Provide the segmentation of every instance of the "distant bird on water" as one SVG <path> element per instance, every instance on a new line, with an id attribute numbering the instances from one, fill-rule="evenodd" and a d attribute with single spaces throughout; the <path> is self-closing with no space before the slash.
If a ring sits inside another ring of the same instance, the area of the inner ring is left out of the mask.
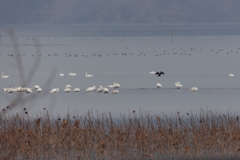
<path id="1" fill-rule="evenodd" d="M 2 78 L 9 78 L 9 76 L 5 75 L 3 75 L 4 73 L 2 71 Z"/>
<path id="2" fill-rule="evenodd" d="M 193 87 L 188 91 L 195 92 L 198 90 L 198 87 Z"/>
<path id="3" fill-rule="evenodd" d="M 158 89 L 162 87 L 162 84 L 158 83 L 156 85 Z"/>
<path id="4" fill-rule="evenodd" d="M 152 71 L 148 73 L 152 74 L 155 74 L 157 72 L 154 71 Z"/>
<path id="5" fill-rule="evenodd" d="M 86 72 L 85 73 L 85 77 L 93 77 L 93 75 L 91 75 Z"/>
<path id="6" fill-rule="evenodd" d="M 161 76 L 163 74 L 164 75 L 166 74 L 162 71 L 158 72 L 156 72 L 155 75 Z"/>
<path id="7" fill-rule="evenodd" d="M 179 89 L 183 87 L 183 85 L 179 82 L 181 81 L 179 81 L 175 83 L 175 86 Z"/>

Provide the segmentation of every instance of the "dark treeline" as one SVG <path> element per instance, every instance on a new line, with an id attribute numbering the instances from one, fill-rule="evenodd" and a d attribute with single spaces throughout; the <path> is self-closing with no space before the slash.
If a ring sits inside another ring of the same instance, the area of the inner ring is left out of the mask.
<path id="1" fill-rule="evenodd" d="M 16 0 L 0 0 L 1 3 L 0 8 L 0 23 L 3 24 L 75 24 L 98 23 L 187 23 L 209 23 L 236 22 L 240 22 L 240 17 L 238 16 L 240 12 L 239 8 L 240 4 L 240 0 L 201 0 L 203 1 L 195 0 L 86 0 L 31 0 L 26 0 L 22 1 Z"/>

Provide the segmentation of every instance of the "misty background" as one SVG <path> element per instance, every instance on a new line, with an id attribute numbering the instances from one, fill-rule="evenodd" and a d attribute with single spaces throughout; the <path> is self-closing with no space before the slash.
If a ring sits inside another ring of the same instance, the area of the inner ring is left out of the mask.
<path id="1" fill-rule="evenodd" d="M 139 23 L 143 24 L 158 23 L 217 23 L 236 22 L 240 22 L 240 0 L 163 0 L 26 0 L 22 1 L 18 0 L 0 0 L 0 24 L 98 24 L 105 23 L 109 24 L 114 23 Z"/>

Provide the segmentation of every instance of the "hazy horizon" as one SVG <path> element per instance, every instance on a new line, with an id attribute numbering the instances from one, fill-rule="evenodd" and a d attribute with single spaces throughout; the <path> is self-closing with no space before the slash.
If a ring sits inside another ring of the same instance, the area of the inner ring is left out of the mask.
<path id="1" fill-rule="evenodd" d="M 200 1 L 194 0 L 153 0 L 149 1 L 137 0 L 115 0 L 111 1 L 107 0 L 91 0 L 87 1 L 79 0 L 71 0 L 67 1 L 63 0 L 28 0 L 24 1 L 10 0 L 0 0 L 1 3 L 0 8 L 0 24 L 121 24 L 130 23 L 134 24 L 169 23 L 229 23 L 240 22 L 239 16 L 240 10 L 239 11 L 240 1 L 236 0 L 231 0 L 227 1 L 223 0 L 204 0 Z"/>

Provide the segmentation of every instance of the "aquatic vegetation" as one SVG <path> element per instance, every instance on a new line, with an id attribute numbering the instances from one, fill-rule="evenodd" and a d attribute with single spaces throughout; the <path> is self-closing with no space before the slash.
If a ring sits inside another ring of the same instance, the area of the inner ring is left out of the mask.
<path id="1" fill-rule="evenodd" d="M 68 114 L 64 117 L 55 117 L 47 112 L 46 108 L 40 113 L 35 116 L 29 116 L 26 109 L 23 110 L 24 114 L 15 114 L 11 113 L 5 114 L 5 110 L 10 110 L 10 108 L 6 108 L 1 112 L 0 121 L 0 145 L 0 157 L 8 159 L 12 159 L 16 158 L 21 159 L 62 159 L 138 159 L 174 159 L 178 158 L 193 159 L 214 157 L 219 159 L 226 158 L 239 158 L 240 144 L 239 146 L 240 132 L 240 125 L 239 116 L 229 112 L 222 114 L 208 110 L 200 110 L 199 114 L 187 113 L 183 115 L 179 113 L 168 115 L 163 113 L 160 115 L 152 115 L 148 112 L 140 111 L 138 114 L 135 110 L 127 115 L 122 115 L 117 119 L 112 118 L 111 113 L 96 114 L 90 111 L 84 115 L 79 115 L 79 113 Z"/>

